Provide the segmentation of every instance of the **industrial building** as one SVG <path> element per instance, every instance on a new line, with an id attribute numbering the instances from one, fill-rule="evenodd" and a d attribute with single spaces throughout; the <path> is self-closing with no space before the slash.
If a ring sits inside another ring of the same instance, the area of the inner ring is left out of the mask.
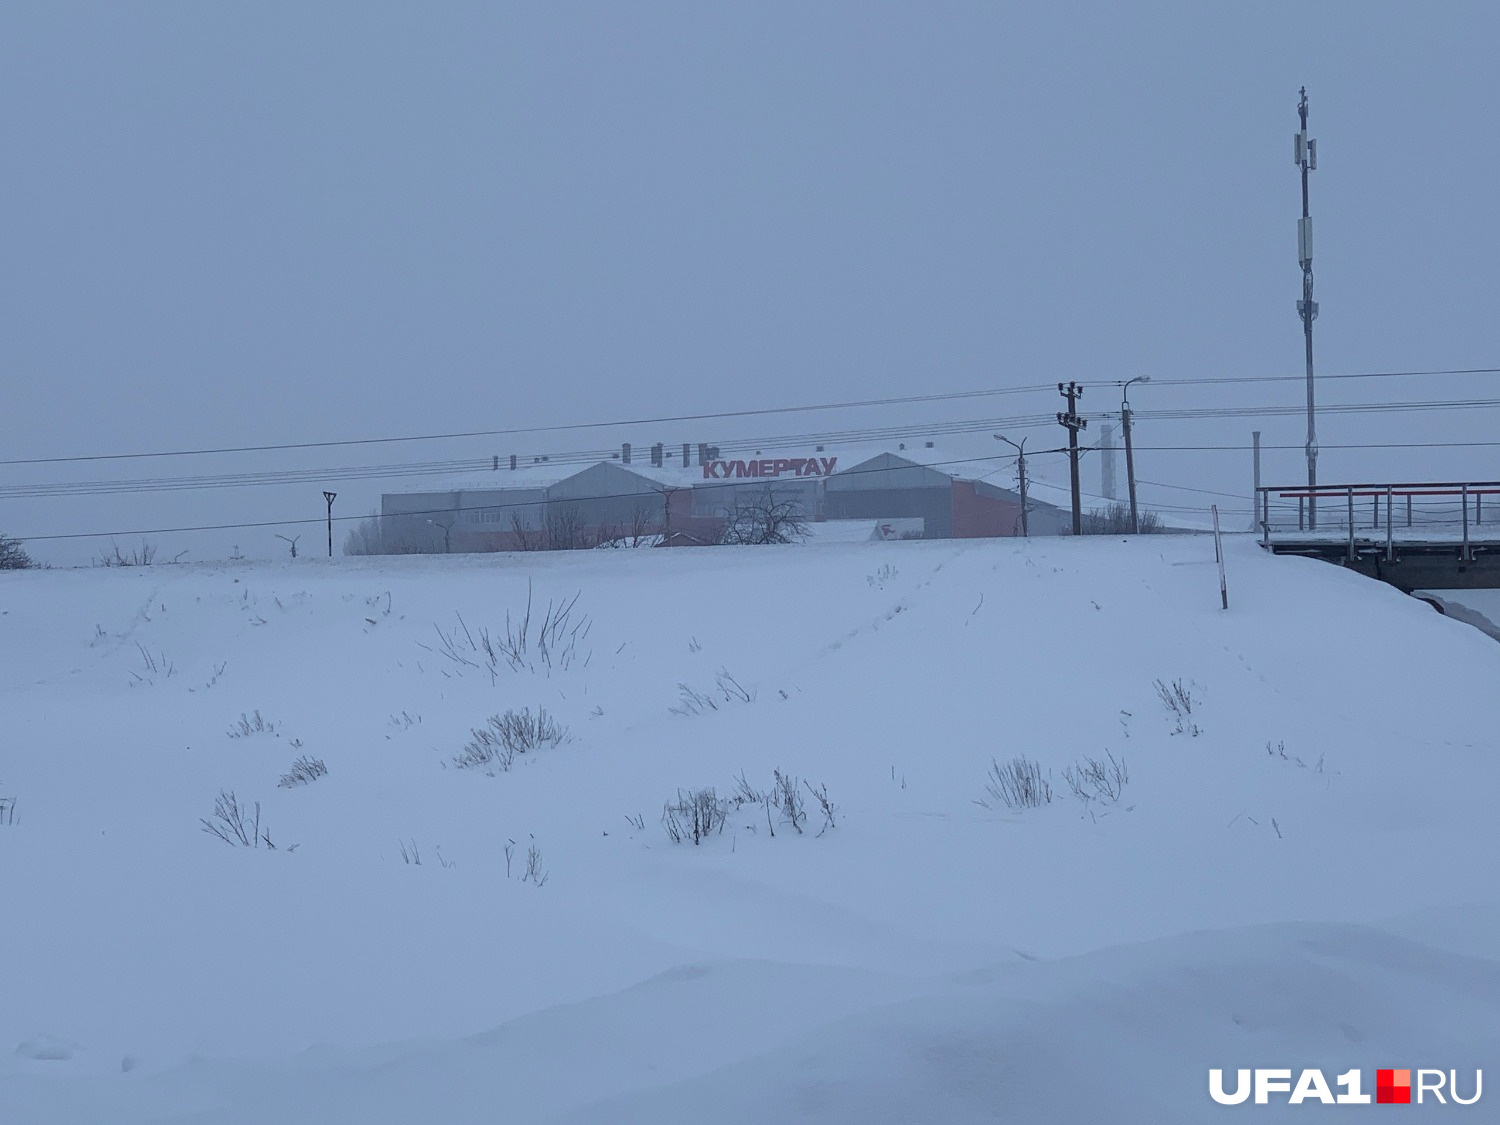
<path id="1" fill-rule="evenodd" d="M 381 505 L 383 546 L 393 553 L 436 551 L 472 552 L 583 548 L 612 545 L 716 543 L 737 507 L 770 494 L 779 502 L 793 502 L 808 522 L 876 520 L 899 537 L 937 539 L 1017 536 L 1022 533 L 1020 497 L 1016 492 L 953 469 L 923 452 L 831 451 L 818 447 L 786 456 L 721 457 L 718 447 L 683 445 L 680 460 L 654 445 L 646 463 L 633 460 L 629 444 L 609 459 L 586 464 L 494 458 L 492 471 L 420 491 L 385 493 Z M 1067 534 L 1068 513 L 1031 498 L 1028 524 L 1032 535 Z"/>

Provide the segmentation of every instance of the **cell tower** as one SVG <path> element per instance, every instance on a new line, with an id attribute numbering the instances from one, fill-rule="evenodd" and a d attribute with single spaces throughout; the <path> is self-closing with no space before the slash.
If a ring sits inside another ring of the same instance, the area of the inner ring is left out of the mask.
<path id="1" fill-rule="evenodd" d="M 1303 274 L 1303 292 L 1296 309 L 1303 324 L 1305 343 L 1307 408 L 1307 431 L 1306 448 L 1309 493 L 1307 505 L 1309 530 L 1316 529 L 1316 498 L 1312 493 L 1316 487 L 1318 448 L 1316 433 L 1313 346 L 1313 322 L 1318 314 L 1318 305 L 1314 299 L 1313 250 L 1313 234 L 1309 203 L 1309 173 L 1317 168 L 1316 140 L 1308 137 L 1308 101 L 1305 87 L 1302 87 L 1298 109 L 1300 128 L 1294 139 L 1294 155 L 1301 172 L 1302 214 L 1298 225 L 1299 259 Z"/>

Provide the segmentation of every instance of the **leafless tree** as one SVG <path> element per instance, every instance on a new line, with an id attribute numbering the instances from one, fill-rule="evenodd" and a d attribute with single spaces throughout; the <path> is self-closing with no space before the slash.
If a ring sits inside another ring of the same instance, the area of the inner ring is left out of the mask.
<path id="1" fill-rule="evenodd" d="M 728 514 L 721 538 L 722 543 L 732 545 L 788 544 L 800 541 L 807 536 L 807 519 L 798 498 L 785 496 L 768 487 L 763 492 L 747 498 L 737 498 L 735 509 Z"/>
<path id="2" fill-rule="evenodd" d="M 660 526 L 653 512 L 653 504 L 639 503 L 634 506 L 625 524 L 600 529 L 598 546 L 638 548 L 649 544 L 660 532 Z"/>
<path id="3" fill-rule="evenodd" d="M 434 554 L 442 551 L 443 541 L 436 533 L 435 528 L 425 523 L 423 517 L 411 515 L 372 515 L 360 521 L 349 531 L 344 543 L 344 553 L 351 556 L 380 555 Z"/>

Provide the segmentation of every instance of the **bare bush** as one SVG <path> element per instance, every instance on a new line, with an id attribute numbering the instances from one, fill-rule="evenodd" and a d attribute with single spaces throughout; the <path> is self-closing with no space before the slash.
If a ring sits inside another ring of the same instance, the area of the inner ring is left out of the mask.
<path id="1" fill-rule="evenodd" d="M 804 781 L 804 785 L 817 801 L 825 823 L 817 835 L 821 836 L 827 830 L 836 826 L 836 818 L 837 808 L 828 797 L 826 784 L 821 784 L 815 788 L 809 783 Z"/>
<path id="2" fill-rule="evenodd" d="M 1082 520 L 1082 535 L 1125 535 L 1133 532 L 1129 505 L 1117 502 L 1103 508 L 1096 508 L 1085 514 Z M 1139 509 L 1136 525 L 1140 534 L 1157 534 L 1166 531 L 1159 514 L 1151 510 Z"/>
<path id="3" fill-rule="evenodd" d="M 1036 808 L 1051 803 L 1053 796 L 1049 775 L 1045 774 L 1037 761 L 1019 755 L 1004 765 L 993 758 L 984 789 L 989 799 L 976 802 L 987 809 L 998 803 L 1010 809 Z"/>
<path id="4" fill-rule="evenodd" d="M 662 824 L 669 838 L 676 844 L 689 839 L 696 845 L 709 836 L 721 834 L 731 805 L 728 801 L 719 797 L 715 789 L 710 787 L 696 790 L 678 790 L 676 801 L 665 804 L 662 816 Z"/>
<path id="5" fill-rule="evenodd" d="M 816 787 L 778 769 L 773 772 L 773 787 L 768 791 L 761 791 L 748 781 L 743 771 L 735 779 L 730 795 L 722 798 L 714 788 L 690 790 L 679 789 L 675 801 L 664 805 L 662 825 L 674 844 L 690 840 L 696 845 L 711 835 L 721 834 L 729 815 L 747 807 L 753 807 L 764 814 L 767 833 L 775 838 L 777 825 L 790 825 L 799 835 L 805 832 L 808 814 L 802 793 L 804 787 L 818 803 L 824 822 L 818 836 L 835 826 L 837 809 L 828 796 L 826 785 Z M 626 820 L 639 829 L 641 824 L 627 816 Z M 745 826 L 753 831 L 758 831 L 754 823 Z"/>
<path id="6" fill-rule="evenodd" d="M 1123 758 L 1117 759 L 1107 750 L 1105 759 L 1096 759 L 1086 755 L 1078 762 L 1065 768 L 1063 776 L 1073 795 L 1083 801 L 1118 802 L 1129 779 L 1128 769 Z"/>
<path id="7" fill-rule="evenodd" d="M 547 747 L 556 747 L 569 738 L 568 729 L 558 723 L 540 706 L 534 716 L 527 707 L 519 712 L 512 710 L 491 717 L 485 727 L 472 729 L 470 740 L 453 760 L 460 768 L 493 767 L 508 772 L 512 767 L 515 756 Z"/>
<path id="8" fill-rule="evenodd" d="M 801 541 L 808 533 L 808 521 L 800 499 L 786 496 L 768 487 L 764 492 L 749 496 L 736 498 L 734 510 L 727 513 L 720 542 L 727 545 L 789 544 Z"/>
<path id="9" fill-rule="evenodd" d="M 169 678 L 175 674 L 175 667 L 164 653 L 153 654 L 137 641 L 136 646 L 142 659 L 143 673 L 138 673 L 132 670 L 128 673 L 134 677 L 135 682 L 154 683 L 156 677 Z"/>
<path id="10" fill-rule="evenodd" d="M 0 534 L 0 570 L 13 570 L 33 568 L 36 564 L 24 549 L 22 541 Z"/>
<path id="11" fill-rule="evenodd" d="M 293 764 L 292 768 L 279 779 L 278 787 L 287 788 L 308 784 L 320 777 L 326 775 L 328 771 L 326 765 L 321 759 L 305 755 L 298 758 Z"/>
<path id="12" fill-rule="evenodd" d="M 790 824 L 799 835 L 803 833 L 807 817 L 797 778 L 783 773 L 778 769 L 773 772 L 774 785 L 770 797 L 771 807 L 778 812 L 784 823 Z"/>
<path id="13" fill-rule="evenodd" d="M 591 630 L 592 620 L 586 615 L 575 615 L 579 594 L 559 602 L 549 601 L 540 618 L 534 616 L 533 594 L 529 583 L 525 610 L 515 619 L 507 612 L 504 633 L 492 633 L 486 628 L 471 630 L 458 614 L 458 629 L 446 631 L 435 625 L 440 644 L 435 651 L 459 665 L 487 671 L 494 683 L 501 665 L 516 671 L 549 674 L 554 671 L 566 672 L 576 664 L 586 668 L 593 650 L 579 650 Z"/>
<path id="14" fill-rule="evenodd" d="M 525 870 L 522 877 L 521 882 L 531 882 L 538 887 L 544 886 L 550 876 L 549 872 L 543 867 L 542 854 L 538 846 L 534 842 L 528 846 Z"/>
<path id="15" fill-rule="evenodd" d="M 706 692 L 697 690 L 685 682 L 679 682 L 679 702 L 677 706 L 669 708 L 669 713 L 682 716 L 693 716 L 719 710 L 721 704 L 733 702 L 748 703 L 754 700 L 754 691 L 745 688 L 724 669 L 716 674 L 714 687 Z"/>
<path id="16" fill-rule="evenodd" d="M 242 713 L 239 720 L 228 729 L 228 738 L 245 738 L 257 733 L 277 734 L 276 724 L 264 719 L 258 709 L 250 716 Z"/>
<path id="17" fill-rule="evenodd" d="M 127 553 L 122 551 L 117 544 L 112 543 L 110 552 L 101 554 L 95 558 L 94 565 L 105 567 L 124 567 L 149 566 L 153 564 L 157 553 L 157 548 L 144 538 L 139 546 Z"/>
<path id="18" fill-rule="evenodd" d="M 398 841 L 403 864 L 419 866 L 423 865 L 423 858 L 418 843 L 413 838 L 406 841 Z M 455 866 L 454 862 L 448 860 L 442 855 L 440 847 L 434 847 L 433 852 L 440 866 L 448 870 Z"/>
<path id="19" fill-rule="evenodd" d="M 1178 678 L 1169 683 L 1159 680 L 1154 681 L 1154 688 L 1174 723 L 1173 734 L 1187 734 L 1195 738 L 1202 732 L 1192 717 L 1197 700 L 1193 693 L 1201 690 L 1197 684 Z"/>
<path id="20" fill-rule="evenodd" d="M 10 825 L 14 824 L 14 820 L 16 803 L 16 798 L 12 797 L 0 797 L 0 825 Z"/>
<path id="21" fill-rule="evenodd" d="M 256 802 L 253 807 L 253 813 L 239 805 L 235 793 L 231 791 L 221 790 L 217 798 L 213 818 L 200 818 L 202 830 L 217 837 L 228 844 L 242 847 L 275 849 L 267 829 L 262 828 L 260 803 Z"/>

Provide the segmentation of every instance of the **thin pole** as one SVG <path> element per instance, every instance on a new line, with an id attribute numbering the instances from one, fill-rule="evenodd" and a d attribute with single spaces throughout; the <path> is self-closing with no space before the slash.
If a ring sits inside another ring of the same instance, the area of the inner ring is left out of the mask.
<path id="1" fill-rule="evenodd" d="M 1018 454 L 1017 466 L 1019 481 L 1019 491 L 1021 507 L 1021 525 L 1023 537 L 1029 537 L 1028 502 L 1028 482 L 1024 446 L 1027 439 L 1023 438 L 1019 444 L 999 434 L 993 434 L 994 438 L 1002 441 L 1016 449 Z"/>
<path id="2" fill-rule="evenodd" d="M 1348 522 L 1348 543 L 1347 554 L 1348 560 L 1352 562 L 1356 558 L 1355 547 L 1354 509 L 1353 489 L 1351 485 L 1347 488 Z"/>
<path id="3" fill-rule="evenodd" d="M 1217 565 L 1218 565 L 1221 593 L 1221 601 L 1222 609 L 1226 610 L 1229 608 L 1224 558 L 1221 539 L 1219 516 L 1216 504 L 1211 506 Z"/>
<path id="4" fill-rule="evenodd" d="M 1391 486 L 1387 486 L 1386 493 L 1386 559 L 1388 563 L 1394 561 L 1393 544 L 1393 532 L 1394 520 L 1392 507 L 1393 501 L 1393 490 Z"/>
<path id="5" fill-rule="evenodd" d="M 1253 477 L 1254 483 L 1253 496 L 1258 500 L 1260 496 L 1261 484 L 1261 431 L 1252 431 L 1253 449 Z M 1255 508 L 1260 505 L 1252 504 L 1252 530 L 1253 528 Z"/>
<path id="6" fill-rule="evenodd" d="M 1467 562 L 1470 558 L 1469 526 L 1468 509 L 1468 498 L 1469 492 L 1467 483 L 1462 486 L 1461 495 L 1463 509 L 1462 524 L 1463 530 L 1462 561 Z"/>
<path id="7" fill-rule="evenodd" d="M 1057 421 L 1069 431 L 1070 480 L 1072 501 L 1072 535 L 1077 536 L 1082 534 L 1081 492 L 1079 461 L 1078 431 L 1087 427 L 1087 422 L 1078 416 L 1076 410 L 1076 400 L 1083 394 L 1083 389 L 1075 381 L 1066 384 L 1058 383 L 1059 393 L 1069 401 L 1067 413 L 1057 413 Z"/>
<path id="8" fill-rule="evenodd" d="M 1296 138 L 1295 153 L 1301 174 L 1302 215 L 1299 225 L 1299 259 L 1303 274 L 1303 295 L 1297 306 L 1303 325 L 1305 341 L 1307 412 L 1307 429 L 1306 452 L 1308 472 L 1308 530 L 1316 530 L 1316 498 L 1318 446 L 1316 432 L 1313 345 L 1313 322 L 1317 315 L 1312 264 L 1312 225 L 1309 202 L 1309 172 L 1316 168 L 1316 142 L 1307 138 L 1308 116 L 1308 99 L 1303 86 L 1298 107 L 1300 131 Z"/>
<path id="9" fill-rule="evenodd" d="M 337 494 L 333 492 L 325 490 L 323 493 L 327 506 L 328 557 L 333 558 L 333 550 L 332 527 L 331 516 L 333 504 Z"/>
<path id="10" fill-rule="evenodd" d="M 1018 456 L 1019 489 L 1021 504 L 1021 522 L 1023 537 L 1029 537 L 1028 496 L 1028 482 L 1024 446 L 1025 440 L 1023 438 Z"/>
<path id="11" fill-rule="evenodd" d="M 1122 426 L 1126 457 L 1132 535 L 1139 533 L 1139 522 L 1134 465 L 1131 422 L 1133 413 L 1128 400 L 1129 387 L 1136 382 L 1146 383 L 1150 381 L 1150 375 L 1136 377 L 1126 381 L 1122 390 Z"/>

